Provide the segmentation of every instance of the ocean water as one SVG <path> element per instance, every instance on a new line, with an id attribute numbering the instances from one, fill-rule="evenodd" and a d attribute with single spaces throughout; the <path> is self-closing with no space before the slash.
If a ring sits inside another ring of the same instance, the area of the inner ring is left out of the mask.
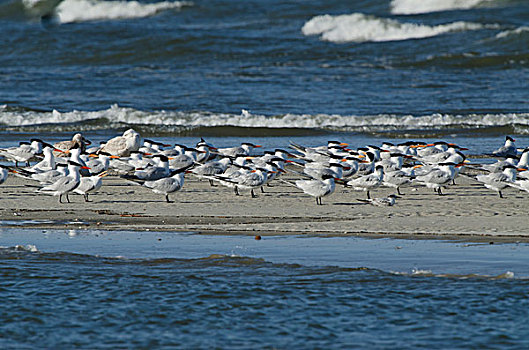
<path id="1" fill-rule="evenodd" d="M 61 132 L 68 136 L 78 129 L 104 140 L 131 125 L 147 136 L 200 136 L 227 137 L 270 136 L 283 145 L 290 136 L 304 136 L 305 143 L 314 144 L 317 135 L 355 139 L 464 138 L 489 137 L 499 145 L 505 133 L 523 137 L 523 146 L 528 144 L 529 118 L 527 83 L 529 76 L 529 3 L 521 0 L 381 0 L 305 2 L 284 0 L 147 1 L 64 0 L 57 7 L 52 22 L 44 25 L 34 4 L 45 0 L 1 0 L 0 5 L 0 67 L 0 137 L 13 143 L 37 133 L 51 138 Z"/>
<path id="2" fill-rule="evenodd" d="M 210 348 L 248 349 L 301 348 L 427 348 L 431 349 L 482 348 L 524 348 L 529 345 L 527 320 L 529 276 L 528 244 L 479 244 L 422 240 L 366 239 L 351 237 L 264 237 L 258 242 L 251 236 L 204 236 L 185 233 L 151 232 L 115 232 L 80 230 L 59 231 L 2 228 L 0 232 L 0 296 L 4 301 L 0 307 L 0 347 L 5 348 Z"/>
<path id="3" fill-rule="evenodd" d="M 389 141 L 445 139 L 469 148 L 471 154 L 487 153 L 502 145 L 505 135 L 515 136 L 518 147 L 529 146 L 529 2 L 522 0 L 360 0 L 356 1 L 216 0 L 171 1 L 65 0 L 59 3 L 52 19 L 40 20 L 56 3 L 51 0 L 0 0 L 0 148 L 37 136 L 49 142 L 64 140 L 79 130 L 95 144 L 132 127 L 146 137 L 192 145 L 201 137 L 220 147 L 231 146 L 246 140 L 264 145 L 264 149 L 285 148 L 291 140 L 305 145 L 319 145 L 336 138 L 357 147 Z M 461 348 L 529 348 L 527 244 L 494 245 L 422 241 L 298 238 L 209 237 L 162 233 L 33 231 L 22 227 L 14 230 L 0 228 L 0 348 L 226 348 L 233 349 L 266 348 L 387 348 L 454 349 Z"/>

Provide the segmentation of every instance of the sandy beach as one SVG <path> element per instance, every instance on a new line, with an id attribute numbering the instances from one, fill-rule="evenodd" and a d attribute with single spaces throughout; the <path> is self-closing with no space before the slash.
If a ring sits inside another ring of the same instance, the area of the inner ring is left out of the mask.
<path id="1" fill-rule="evenodd" d="M 313 198 L 286 184 L 276 181 L 255 199 L 247 192 L 241 192 L 242 196 L 235 196 L 231 189 L 223 187 L 211 187 L 207 181 L 199 181 L 188 175 L 183 190 L 171 195 L 172 203 L 166 203 L 164 197 L 140 186 L 131 185 L 118 177 L 106 177 L 100 191 L 90 196 L 92 202 L 86 203 L 81 195 L 70 195 L 71 203 L 59 204 L 56 197 L 35 193 L 26 180 L 11 176 L 0 188 L 0 221 L 3 227 L 20 226 L 39 228 L 92 228 L 116 230 L 190 231 L 198 233 L 264 235 L 299 234 L 355 235 L 372 236 L 394 236 L 416 238 L 442 237 L 475 240 L 490 240 L 529 241 L 529 230 L 527 224 L 527 214 L 529 210 L 528 194 L 514 189 L 506 189 L 503 199 L 493 192 L 465 178 L 457 177 L 457 185 L 448 187 L 442 197 L 422 186 L 404 188 L 402 196 L 393 207 L 377 207 L 357 201 L 366 197 L 365 193 L 338 186 L 334 194 L 323 199 L 323 205 L 318 206 Z M 383 197 L 394 192 L 388 188 L 380 188 L 372 192 L 371 197 Z"/>

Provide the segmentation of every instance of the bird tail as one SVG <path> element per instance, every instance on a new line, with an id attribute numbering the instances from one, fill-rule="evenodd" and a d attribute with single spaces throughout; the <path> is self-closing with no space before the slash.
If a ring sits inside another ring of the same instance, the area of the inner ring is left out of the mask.
<path id="1" fill-rule="evenodd" d="M 289 147 L 302 153 L 305 153 L 306 149 L 307 148 L 303 146 L 292 141 L 290 141 Z"/>

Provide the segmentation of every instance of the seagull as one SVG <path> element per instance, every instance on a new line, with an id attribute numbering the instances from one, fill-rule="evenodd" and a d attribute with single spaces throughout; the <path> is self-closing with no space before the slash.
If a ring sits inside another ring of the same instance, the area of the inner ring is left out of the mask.
<path id="1" fill-rule="evenodd" d="M 68 193 L 72 191 L 79 186 L 80 182 L 80 177 L 79 168 L 89 168 L 73 161 L 69 160 L 68 163 L 68 170 L 69 172 L 67 176 L 63 176 L 53 183 L 47 186 L 41 188 L 36 191 L 38 192 L 55 196 L 59 196 L 59 203 L 62 203 L 62 196 L 65 195 L 68 203 L 70 203 Z"/>
<path id="2" fill-rule="evenodd" d="M 334 178 L 330 175 L 324 174 L 321 180 L 316 179 L 302 180 L 298 180 L 293 183 L 285 180 L 279 180 L 285 183 L 303 190 L 303 192 L 311 196 L 316 198 L 316 205 L 322 205 L 322 198 L 331 194 L 335 191 L 335 183 Z"/>
<path id="3" fill-rule="evenodd" d="M 504 157 L 508 155 L 512 155 L 516 156 L 517 154 L 517 150 L 515 144 L 515 139 L 509 136 L 506 136 L 505 144 L 501 147 L 491 153 L 492 156 L 499 157 Z"/>
<path id="4" fill-rule="evenodd" d="M 402 198 L 396 195 L 392 194 L 387 197 L 383 198 L 363 199 L 358 199 L 358 201 L 364 202 L 370 204 L 374 206 L 382 207 L 387 206 L 391 206 L 395 205 L 396 201 L 396 198 Z"/>
<path id="5" fill-rule="evenodd" d="M 105 152 L 117 156 L 129 156 L 131 151 L 138 151 L 140 146 L 140 136 L 137 132 L 132 129 L 129 129 L 124 132 L 122 136 L 118 136 L 109 140 L 101 147 L 100 151 Z"/>
<path id="6" fill-rule="evenodd" d="M 370 199 L 370 190 L 378 187 L 382 184 L 384 173 L 383 166 L 377 165 L 373 173 L 366 175 L 360 177 L 347 182 L 347 185 L 352 187 L 354 190 L 358 190 L 367 191 L 367 198 Z"/>
<path id="7" fill-rule="evenodd" d="M 78 133 L 73 136 L 71 140 L 67 140 L 58 142 L 54 144 L 54 146 L 56 150 L 58 156 L 62 156 L 67 154 L 65 151 L 68 151 L 72 149 L 76 145 L 80 148 L 82 152 L 86 152 L 86 146 L 91 144 L 91 142 L 84 138 L 81 133 Z M 62 151 L 64 152 L 59 152 Z"/>

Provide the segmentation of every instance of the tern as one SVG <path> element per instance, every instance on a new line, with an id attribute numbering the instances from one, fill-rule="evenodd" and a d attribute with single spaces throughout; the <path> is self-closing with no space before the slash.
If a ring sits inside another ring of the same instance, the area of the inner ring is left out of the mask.
<path id="1" fill-rule="evenodd" d="M 517 180 L 512 183 L 507 182 L 507 185 L 518 189 L 527 192 L 529 192 L 529 180 L 525 179 L 521 180 Z"/>
<path id="2" fill-rule="evenodd" d="M 335 191 L 335 179 L 330 175 L 326 174 L 322 176 L 322 180 L 315 179 L 305 180 L 297 180 L 293 183 L 285 180 L 279 180 L 290 185 L 296 187 L 300 189 L 305 193 L 311 196 L 316 198 L 316 205 L 322 205 L 322 198 L 331 194 Z"/>
<path id="3" fill-rule="evenodd" d="M 516 156 L 517 154 L 517 149 L 515 145 L 515 139 L 509 136 L 506 136 L 506 139 L 504 145 L 491 153 L 492 156 L 499 157 L 505 157 L 509 155 L 513 155 Z"/>
<path id="4" fill-rule="evenodd" d="M 110 154 L 105 152 L 99 152 L 99 154 L 90 154 L 89 157 L 93 158 L 86 162 L 86 166 L 91 169 L 90 173 L 93 175 L 99 174 L 109 169 L 111 159 L 119 159 L 119 157 Z"/>
<path id="5" fill-rule="evenodd" d="M 512 165 L 508 164 L 504 166 L 502 172 L 491 173 L 489 174 L 476 176 L 476 180 L 482 183 L 487 188 L 497 191 L 500 198 L 504 198 L 501 191 L 507 187 L 515 182 L 516 178 L 516 174 L 517 168 Z"/>
<path id="6" fill-rule="evenodd" d="M 383 198 L 363 199 L 358 199 L 358 201 L 364 202 L 370 204 L 374 206 L 382 207 L 387 206 L 391 206 L 395 205 L 396 201 L 396 198 L 402 198 L 396 195 L 392 194 L 387 197 Z"/>
<path id="7" fill-rule="evenodd" d="M 144 139 L 144 141 L 143 146 L 138 149 L 139 152 L 146 153 L 155 154 L 162 153 L 163 151 L 162 147 L 170 147 L 171 145 L 147 139 Z"/>
<path id="8" fill-rule="evenodd" d="M 59 196 L 59 203 L 62 203 L 62 196 L 65 195 L 68 203 L 70 203 L 68 193 L 72 191 L 79 186 L 80 182 L 80 176 L 79 169 L 84 168 L 89 169 L 89 168 L 80 164 L 70 160 L 68 163 L 68 170 L 69 172 L 67 176 L 63 176 L 53 183 L 47 186 L 41 188 L 36 192 L 38 192 L 55 196 Z"/>
<path id="9" fill-rule="evenodd" d="M 120 177 L 131 180 L 136 180 L 153 181 L 164 178 L 170 176 L 171 171 L 169 167 L 169 158 L 163 155 L 155 155 L 152 159 L 159 159 L 159 165 L 149 166 L 136 170 L 133 175 L 125 174 Z"/>
<path id="10" fill-rule="evenodd" d="M 68 175 L 68 167 L 67 169 L 68 164 L 64 164 L 60 163 L 61 164 L 56 164 L 56 169 L 46 171 L 38 173 L 31 173 L 21 169 L 17 170 L 16 175 L 24 178 L 36 181 L 43 185 L 48 184 L 54 183 L 59 179 Z"/>
<path id="11" fill-rule="evenodd" d="M 29 143 L 25 142 L 21 142 L 18 147 L 12 147 L 5 149 L 0 149 L 0 155 L 5 157 L 6 159 L 14 162 L 17 167 L 19 162 L 25 162 L 28 167 L 30 164 L 30 160 L 36 155 L 42 153 L 43 141 L 39 139 L 31 139 Z"/>
<path id="12" fill-rule="evenodd" d="M 13 170 L 12 170 L 6 166 L 2 165 L 0 165 L 0 184 L 3 184 L 6 180 L 8 177 L 9 172 L 13 172 Z"/>
<path id="13" fill-rule="evenodd" d="M 146 188 L 150 188 L 153 192 L 165 195 L 165 199 L 167 203 L 174 203 L 169 198 L 169 194 L 181 190 L 184 184 L 184 175 L 187 168 L 181 168 L 183 169 L 178 169 L 171 172 L 168 177 L 161 178 L 153 181 L 149 181 L 133 180 Z"/>
<path id="14" fill-rule="evenodd" d="M 303 173 L 313 178 L 322 180 L 322 176 L 326 174 L 338 179 L 342 179 L 343 175 L 344 167 L 348 169 L 350 168 L 339 163 L 331 163 L 326 165 L 319 163 L 309 163 L 304 167 Z"/>
<path id="15" fill-rule="evenodd" d="M 252 143 L 248 143 L 247 142 L 243 143 L 239 146 L 227 148 L 219 148 L 217 149 L 217 153 L 224 156 L 234 157 L 241 156 L 249 156 L 254 148 L 258 148 L 262 147 L 261 145 L 257 145 Z"/>
<path id="16" fill-rule="evenodd" d="M 36 173 L 43 172 L 56 169 L 56 164 L 54 152 L 55 148 L 45 142 L 43 145 L 44 146 L 43 151 L 44 159 L 39 162 L 26 170 L 29 172 Z M 61 152 L 63 151 L 58 151 Z"/>
<path id="17" fill-rule="evenodd" d="M 232 160 L 226 157 L 221 159 L 217 161 L 210 161 L 203 164 L 199 164 L 199 165 L 187 171 L 200 178 L 204 178 L 213 175 L 218 175 L 224 173 L 229 165 L 231 164 Z M 213 180 L 209 177 L 210 185 L 213 186 Z"/>
<path id="18" fill-rule="evenodd" d="M 437 167 L 432 169 L 427 173 L 423 175 L 416 176 L 416 181 L 425 185 L 429 188 L 433 188 L 439 195 L 443 194 L 441 189 L 446 185 L 451 182 L 452 182 L 456 174 L 455 166 L 461 166 L 451 162 L 447 162 L 445 163 L 440 163 Z"/>
<path id="19" fill-rule="evenodd" d="M 108 174 L 106 171 L 105 171 L 95 175 L 85 177 L 81 177 L 79 185 L 72 191 L 75 193 L 80 194 L 84 196 L 85 202 L 91 202 L 88 197 L 89 193 L 98 191 L 102 185 L 102 178 Z"/>
<path id="20" fill-rule="evenodd" d="M 384 173 L 383 166 L 377 165 L 373 173 L 366 175 L 360 177 L 347 182 L 347 185 L 352 187 L 355 190 L 367 191 L 367 198 L 370 199 L 370 190 L 374 189 L 378 187 L 382 184 Z"/>
<path id="21" fill-rule="evenodd" d="M 297 151 L 303 155 L 295 157 L 310 161 L 319 162 L 328 162 L 330 157 L 334 155 L 338 156 L 338 153 L 341 153 L 348 144 L 338 141 L 332 140 L 327 142 L 327 146 L 307 147 L 298 144 L 291 141 L 289 147 Z M 339 155 L 340 158 L 342 158 L 346 155 Z"/>
<path id="22" fill-rule="evenodd" d="M 254 189 L 262 186 L 266 184 L 268 177 L 268 173 L 274 173 L 277 171 L 271 171 L 267 169 L 263 168 L 257 168 L 244 173 L 235 178 L 235 190 L 237 194 L 239 189 L 250 189 L 252 198 L 257 198 L 257 196 L 254 192 Z"/>
<path id="23" fill-rule="evenodd" d="M 400 196 L 401 195 L 400 188 L 411 184 L 415 176 L 412 171 L 411 173 L 401 170 L 396 170 L 392 171 L 384 171 L 383 181 L 382 185 L 388 187 L 395 188 Z"/>

